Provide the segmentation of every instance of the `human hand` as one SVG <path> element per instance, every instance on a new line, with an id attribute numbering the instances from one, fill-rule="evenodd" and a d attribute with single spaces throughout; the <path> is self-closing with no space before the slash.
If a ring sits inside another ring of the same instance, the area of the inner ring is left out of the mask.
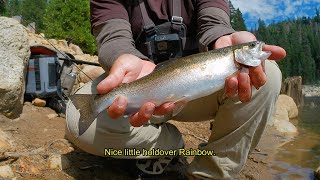
<path id="1" fill-rule="evenodd" d="M 233 97 L 238 90 L 238 96 L 241 102 L 246 102 L 250 101 L 251 97 L 251 83 L 257 90 L 266 83 L 267 79 L 265 74 L 261 65 L 257 67 L 249 67 L 249 74 L 245 73 L 240 73 L 236 76 L 231 76 L 227 78 L 225 82 L 225 92 L 228 97 Z M 252 41 L 256 41 L 256 37 L 252 33 L 244 31 L 239 31 L 241 32 L 236 32 L 232 34 L 220 37 L 215 43 L 213 48 L 215 49 L 239 44 L 248 42 Z M 268 58 L 271 60 L 278 60 L 283 59 L 286 55 L 286 51 L 282 48 L 278 46 L 270 45 L 265 45 L 263 48 L 264 51 L 269 51 L 273 54 Z"/>
<path id="2" fill-rule="evenodd" d="M 133 55 L 129 54 L 123 54 L 117 58 L 112 67 L 110 71 L 108 76 L 97 85 L 97 92 L 100 94 L 105 94 L 113 89 L 123 83 L 128 83 L 147 75 L 151 73 L 154 69 L 156 65 L 152 62 L 143 60 Z M 138 112 L 130 117 L 130 124 L 133 126 L 138 127 L 144 124 L 154 115 L 163 115 L 168 113 L 174 108 L 174 104 L 169 102 L 157 107 L 151 102 L 147 102 L 142 106 Z M 127 107 L 128 103 L 126 97 L 120 96 L 113 103 L 107 110 L 108 113 L 111 118 L 115 119 L 123 115 Z"/>

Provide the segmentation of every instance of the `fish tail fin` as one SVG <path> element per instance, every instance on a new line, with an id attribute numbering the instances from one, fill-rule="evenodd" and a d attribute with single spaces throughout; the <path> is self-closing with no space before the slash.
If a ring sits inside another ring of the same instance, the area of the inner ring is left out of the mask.
<path id="1" fill-rule="evenodd" d="M 80 115 L 78 127 L 79 127 L 79 136 L 83 134 L 90 126 L 97 116 L 98 114 L 96 110 L 95 112 L 96 107 L 95 106 L 94 95 L 88 94 L 75 94 L 71 96 L 70 99 L 76 108 L 77 109 L 79 110 Z"/>

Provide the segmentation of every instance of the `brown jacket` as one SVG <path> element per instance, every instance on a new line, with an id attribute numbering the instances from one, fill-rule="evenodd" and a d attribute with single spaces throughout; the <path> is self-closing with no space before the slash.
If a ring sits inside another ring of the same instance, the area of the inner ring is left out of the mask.
<path id="1" fill-rule="evenodd" d="M 96 38 L 98 47 L 99 62 L 105 70 L 108 70 L 112 65 L 116 58 L 125 53 L 129 53 L 137 56 L 143 59 L 149 59 L 135 48 L 135 40 L 142 31 L 143 26 L 144 26 L 139 5 L 139 0 L 91 0 L 91 15 L 92 31 Z M 229 17 L 229 4 L 227 0 L 182 0 L 181 14 L 183 21 L 187 28 L 188 32 L 187 36 L 196 36 L 199 41 L 199 48 L 202 52 L 211 43 L 221 36 L 235 32 L 231 27 Z M 146 7 L 151 19 L 156 25 L 168 22 L 172 15 L 171 13 L 172 4 L 171 0 L 145 0 Z"/>

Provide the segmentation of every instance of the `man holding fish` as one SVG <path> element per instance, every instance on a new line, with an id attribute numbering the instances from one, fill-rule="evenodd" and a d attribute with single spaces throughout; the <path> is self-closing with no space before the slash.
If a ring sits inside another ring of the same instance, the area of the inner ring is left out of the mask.
<path id="1" fill-rule="evenodd" d="M 91 13 L 92 31 L 96 38 L 98 46 L 99 63 L 108 73 L 79 89 L 67 105 L 67 135 L 70 141 L 88 153 L 105 157 L 105 152 L 118 152 L 110 157 L 125 159 L 137 159 L 137 167 L 143 172 L 149 174 L 161 174 L 173 157 L 169 156 L 148 156 L 138 153 L 126 157 L 123 152 L 141 152 L 145 150 L 152 152 L 156 149 L 164 153 L 181 149 L 184 145 L 181 135 L 175 126 L 165 122 L 172 120 L 190 122 L 213 120 L 212 133 L 207 143 L 199 144 L 199 150 L 214 151 L 215 155 L 209 156 L 196 156 L 187 169 L 190 178 L 201 179 L 230 179 L 235 177 L 244 165 L 249 152 L 256 146 L 273 111 L 281 86 L 281 73 L 274 60 L 283 59 L 287 53 L 279 46 L 268 45 L 256 40 L 255 36 L 248 32 L 235 32 L 230 25 L 228 0 L 163 0 L 127 1 L 115 0 L 105 1 L 91 0 Z"/>

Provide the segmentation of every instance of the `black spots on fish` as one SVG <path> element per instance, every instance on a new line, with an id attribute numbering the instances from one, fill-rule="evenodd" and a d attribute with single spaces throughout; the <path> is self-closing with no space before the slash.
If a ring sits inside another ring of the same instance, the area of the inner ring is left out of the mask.
<path id="1" fill-rule="evenodd" d="M 229 54 L 232 49 L 229 47 L 225 47 L 223 48 L 218 49 L 214 51 L 213 50 L 213 54 L 218 54 L 222 56 L 225 56 Z"/>

